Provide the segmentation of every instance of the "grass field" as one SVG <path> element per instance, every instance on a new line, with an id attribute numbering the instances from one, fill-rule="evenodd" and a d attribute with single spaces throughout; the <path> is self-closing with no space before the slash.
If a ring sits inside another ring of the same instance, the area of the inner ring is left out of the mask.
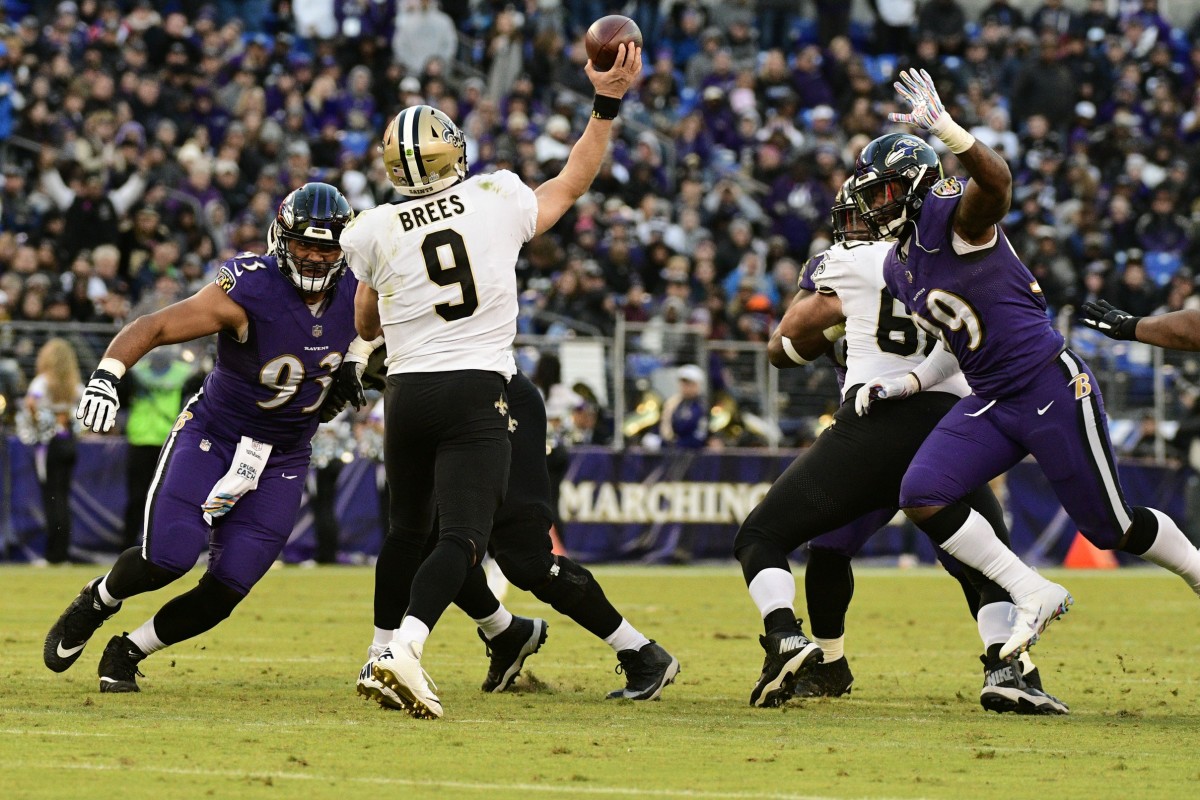
<path id="1" fill-rule="evenodd" d="M 155 655 L 144 663 L 141 695 L 99 695 L 94 667 L 108 636 L 141 623 L 168 595 L 164 592 L 135 599 L 100 631 L 71 672 L 55 676 L 41 664 L 41 642 L 49 624 L 96 569 L 1 568 L 0 798 L 347 798 L 355 795 L 458 798 L 617 797 L 676 798 L 800 798 L 915 797 L 1128 798 L 1200 796 L 1200 604 L 1179 580 L 1157 571 L 1058 574 L 1078 603 L 1034 651 L 1049 689 L 1071 704 L 1070 717 L 1040 718 L 988 715 L 979 708 L 979 644 L 956 584 L 939 571 L 860 570 L 846 645 L 857 682 L 849 698 L 798 702 L 778 710 L 750 709 L 746 698 L 760 667 L 759 624 L 736 568 L 601 568 L 595 571 L 629 619 L 680 657 L 684 672 L 659 703 L 606 702 L 604 692 L 622 685 L 611 650 L 524 593 L 509 594 L 512 611 L 547 616 L 551 635 L 541 653 L 529 661 L 518 693 L 492 696 L 477 690 L 486 668 L 482 645 L 462 613 L 450 611 L 427 646 L 425 664 L 440 688 L 446 719 L 422 723 L 357 698 L 353 685 L 370 637 L 371 571 L 359 568 L 272 571 L 231 619 L 205 636 Z"/>

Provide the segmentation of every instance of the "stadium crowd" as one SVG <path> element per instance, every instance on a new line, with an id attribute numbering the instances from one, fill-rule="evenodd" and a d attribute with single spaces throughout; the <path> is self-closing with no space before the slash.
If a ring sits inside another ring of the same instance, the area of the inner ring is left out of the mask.
<path id="1" fill-rule="evenodd" d="M 764 342 L 792 295 L 804 260 L 829 244 L 828 210 L 860 147 L 889 128 L 887 113 L 897 108 L 891 83 L 899 67 L 921 67 L 932 73 L 955 118 L 1008 159 L 1016 181 L 1007 232 L 1057 312 L 1100 296 L 1137 315 L 1200 304 L 1193 273 L 1200 136 L 1200 13 L 1186 30 L 1169 25 L 1154 0 L 1090 0 L 1082 11 L 1052 0 L 1024 13 L 1009 0 L 995 0 L 973 19 L 956 0 L 873 0 L 874 23 L 851 21 L 851 3 L 729 0 L 720 3 L 631 1 L 626 8 L 645 32 L 647 74 L 621 112 L 622 135 L 591 191 L 553 232 L 531 243 L 519 267 L 523 332 L 585 331 L 611 333 L 616 320 L 696 323 L 713 339 Z M 266 231 L 282 196 L 308 179 L 339 185 L 357 211 L 393 198 L 375 148 L 384 122 L 401 106 L 427 101 L 465 128 L 472 172 L 511 168 L 531 185 L 557 173 L 590 108 L 582 32 L 609 8 L 596 0 L 528 0 L 522 5 L 464 0 L 296 0 L 7 2 L 0 32 L 0 320 L 120 322 L 182 298 L 208 282 L 219 263 L 241 250 L 263 251 Z"/>

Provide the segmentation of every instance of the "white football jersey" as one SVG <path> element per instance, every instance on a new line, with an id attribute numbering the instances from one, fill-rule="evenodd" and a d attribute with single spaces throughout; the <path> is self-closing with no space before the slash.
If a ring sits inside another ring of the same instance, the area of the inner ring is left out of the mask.
<path id="1" fill-rule="evenodd" d="M 386 204 L 360 213 L 340 237 L 350 268 L 359 280 L 378 291 L 380 316 L 388 349 L 387 374 L 475 369 L 499 372 L 508 380 L 516 370 L 511 346 L 515 335 L 518 304 L 515 269 L 520 249 L 536 230 L 538 205 L 532 190 L 510 171 L 475 176 L 446 190 L 399 204 Z"/>
<path id="2" fill-rule="evenodd" d="M 836 244 L 810 262 L 811 273 L 808 277 L 819 292 L 836 294 L 841 302 L 846 321 L 846 375 L 844 391 L 877 377 L 901 377 L 921 363 L 940 342 L 914 323 L 901 302 L 893 298 L 886 289 L 883 276 L 883 261 L 892 246 L 891 242 L 871 242 L 849 241 Z M 971 391 L 961 372 L 932 387 L 925 387 L 966 397 Z"/>

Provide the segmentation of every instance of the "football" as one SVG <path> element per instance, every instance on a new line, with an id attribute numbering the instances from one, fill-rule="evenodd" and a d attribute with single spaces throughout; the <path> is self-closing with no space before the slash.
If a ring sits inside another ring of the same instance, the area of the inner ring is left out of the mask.
<path id="1" fill-rule="evenodd" d="M 590 26 L 585 36 L 585 47 L 594 69 L 602 72 L 611 69 L 617 57 L 619 44 L 630 43 L 640 47 L 644 44 L 642 34 L 636 23 L 630 18 L 620 15 L 610 15 L 601 18 Z"/>

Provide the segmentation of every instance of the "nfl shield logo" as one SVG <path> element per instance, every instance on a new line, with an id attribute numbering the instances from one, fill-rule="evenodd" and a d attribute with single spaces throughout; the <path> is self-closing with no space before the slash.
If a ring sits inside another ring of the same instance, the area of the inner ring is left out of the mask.
<path id="1" fill-rule="evenodd" d="M 323 326 L 318 324 L 313 326 L 312 331 L 312 336 L 315 338 L 320 338 L 323 333 Z"/>

